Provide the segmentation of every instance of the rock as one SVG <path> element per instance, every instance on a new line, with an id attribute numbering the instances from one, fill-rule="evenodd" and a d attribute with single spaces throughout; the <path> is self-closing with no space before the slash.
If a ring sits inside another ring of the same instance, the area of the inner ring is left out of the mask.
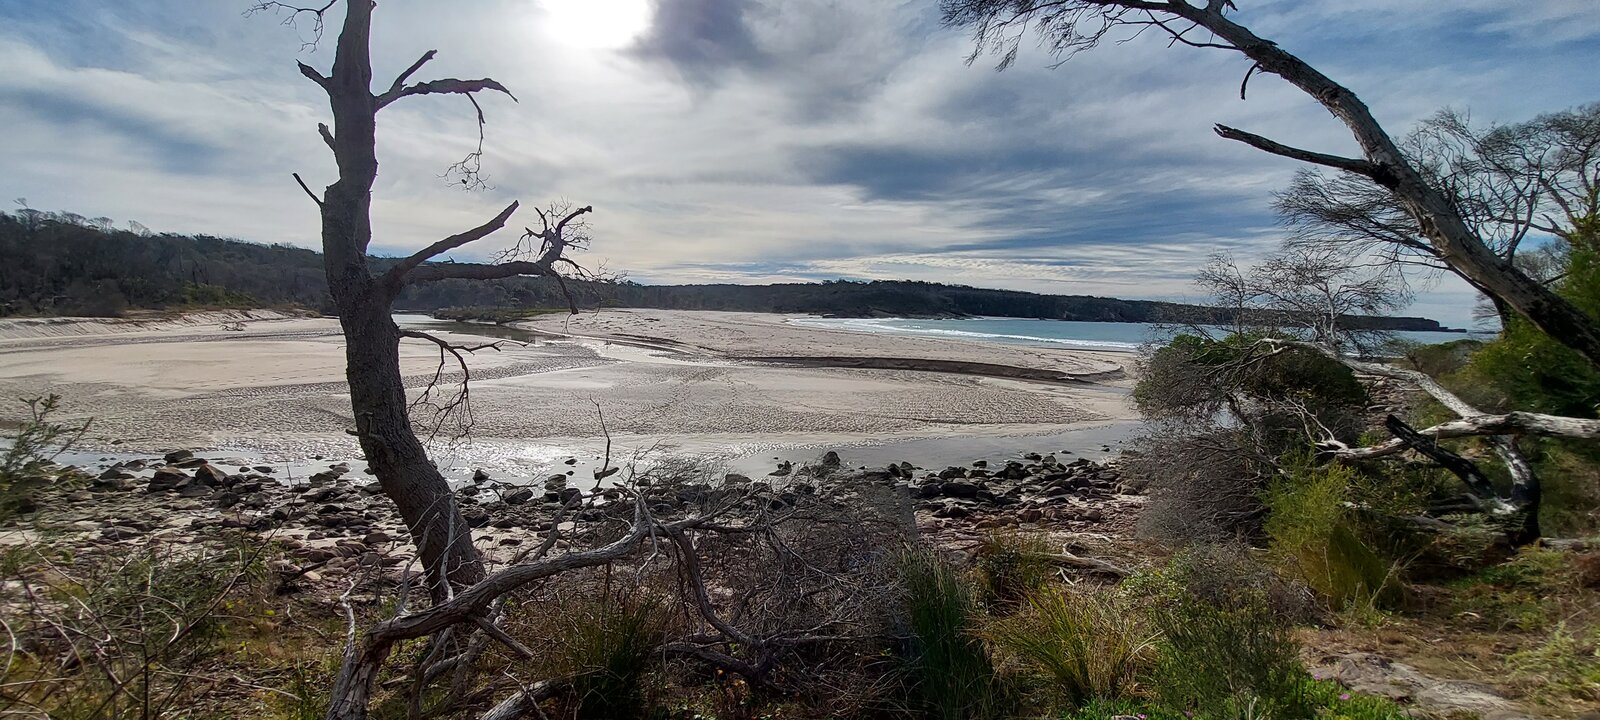
<path id="1" fill-rule="evenodd" d="M 970 509 L 961 505 L 953 503 L 949 503 L 934 511 L 934 517 L 954 519 L 958 519 L 967 517 L 972 514 Z"/>
<path id="2" fill-rule="evenodd" d="M 553 475 L 546 480 L 544 484 L 545 489 L 554 491 L 566 487 L 569 478 L 565 475 Z"/>
<path id="3" fill-rule="evenodd" d="M 491 520 L 489 513 L 481 508 L 469 508 L 462 511 L 463 518 L 467 523 L 469 527 L 475 528 L 479 528 L 487 526 Z"/>
<path id="4" fill-rule="evenodd" d="M 231 507 L 239 502 L 241 498 L 239 494 L 229 491 L 223 491 L 216 494 L 213 498 L 214 504 L 216 507 L 225 509 Z"/>
<path id="5" fill-rule="evenodd" d="M 824 454 L 821 463 L 824 468 L 839 468 L 842 463 L 840 456 L 834 451 L 830 450 Z"/>
<path id="6" fill-rule="evenodd" d="M 188 475 L 180 470 L 172 467 L 163 467 L 156 470 L 149 482 L 147 487 L 150 492 L 155 492 L 172 490 L 188 483 L 190 479 Z"/>
<path id="7" fill-rule="evenodd" d="M 1019 521 L 1023 523 L 1038 523 L 1043 517 L 1043 510 L 1036 508 L 1027 508 L 1018 512 L 1016 516 Z"/>
<path id="8" fill-rule="evenodd" d="M 744 475 L 736 473 L 727 473 L 724 478 L 724 483 L 731 485 L 747 485 L 753 482 L 752 479 Z"/>
<path id="9" fill-rule="evenodd" d="M 166 454 L 163 458 L 165 462 L 171 464 L 194 458 L 193 452 L 188 450 L 176 450 Z"/>
<path id="10" fill-rule="evenodd" d="M 201 466 L 207 464 L 207 461 L 201 458 L 193 457 L 170 464 L 175 467 L 186 469 L 193 469 Z"/>
<path id="11" fill-rule="evenodd" d="M 569 458 L 563 463 L 570 466 L 576 465 L 578 461 L 576 458 Z"/>
<path id="12" fill-rule="evenodd" d="M 535 494 L 533 490 L 526 488 L 519 488 L 502 496 L 502 501 L 508 505 L 522 505 L 528 503 L 533 499 Z"/>
<path id="13" fill-rule="evenodd" d="M 214 491 L 211 487 L 201 482 L 191 482 L 179 488 L 178 493 L 180 497 L 191 498 L 201 498 L 211 496 Z"/>
<path id="14" fill-rule="evenodd" d="M 951 466 L 938 473 L 938 477 L 945 480 L 956 479 L 963 479 L 967 477 L 968 472 L 966 468 Z"/>
<path id="15" fill-rule="evenodd" d="M 120 540 L 134 538 L 141 534 L 137 529 L 123 525 L 116 525 L 102 528 L 101 533 L 102 538 L 109 540 Z"/>
<path id="16" fill-rule="evenodd" d="M 210 464 L 201 464 L 195 471 L 195 479 L 202 483 L 211 487 L 219 487 L 224 485 L 227 481 L 227 474 L 215 466 Z"/>
<path id="17" fill-rule="evenodd" d="M 276 471 L 272 466 L 262 465 L 257 465 L 252 468 L 255 472 L 266 474 L 272 474 Z"/>
<path id="18" fill-rule="evenodd" d="M 392 539 L 387 533 L 380 531 L 375 531 L 366 534 L 361 541 L 366 545 L 381 545 L 391 543 Z"/>
<path id="19" fill-rule="evenodd" d="M 1335 680 L 1356 692 L 1399 700 L 1408 700 L 1417 709 L 1442 717 L 1470 716 L 1491 720 L 1526 720 L 1534 716 L 1512 701 L 1496 694 L 1488 687 L 1468 682 L 1431 677 L 1412 667 L 1375 654 L 1359 652 L 1325 657 L 1312 668 L 1313 677 Z"/>
<path id="20" fill-rule="evenodd" d="M 582 492 L 577 488 L 569 488 L 561 489 L 558 494 L 558 498 L 561 503 L 565 505 L 582 496 Z"/>
<path id="21" fill-rule="evenodd" d="M 987 468 L 988 464 L 988 460 L 977 460 L 972 463 L 973 467 L 980 468 Z"/>
<path id="22" fill-rule="evenodd" d="M 109 481 L 124 480 L 132 480 L 137 476 L 120 466 L 113 466 L 99 475 L 97 479 Z"/>
<path id="23" fill-rule="evenodd" d="M 957 481 L 941 483 L 938 490 L 938 494 L 945 497 L 960 498 L 968 499 L 977 497 L 981 488 L 975 484 Z"/>
<path id="24" fill-rule="evenodd" d="M 786 476 L 792 473 L 793 469 L 793 463 L 789 461 L 783 461 L 778 464 L 777 469 L 768 475 L 779 477 Z"/>
<path id="25" fill-rule="evenodd" d="M 481 484 L 490 480 L 490 476 L 487 472 L 480 468 L 481 469 L 475 469 L 471 479 L 474 484 Z"/>

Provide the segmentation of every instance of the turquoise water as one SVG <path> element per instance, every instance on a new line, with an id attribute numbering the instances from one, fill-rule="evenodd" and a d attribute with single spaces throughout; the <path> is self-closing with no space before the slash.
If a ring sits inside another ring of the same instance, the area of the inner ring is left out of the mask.
<path id="1" fill-rule="evenodd" d="M 1171 329 L 1145 323 L 1125 323 L 982 317 L 958 319 L 860 318 L 800 318 L 789 321 L 796 325 L 882 334 L 898 334 L 1004 344 L 1059 347 L 1117 352 L 1133 352 L 1146 343 L 1162 340 L 1171 335 Z M 1493 337 L 1481 333 L 1399 332 L 1393 334 L 1400 339 L 1422 343 L 1440 343 L 1472 337 L 1482 338 Z"/>

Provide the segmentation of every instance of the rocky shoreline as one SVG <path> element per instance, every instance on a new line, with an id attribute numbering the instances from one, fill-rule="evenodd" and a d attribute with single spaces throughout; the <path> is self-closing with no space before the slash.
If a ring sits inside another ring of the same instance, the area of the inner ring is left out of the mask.
<path id="1" fill-rule="evenodd" d="M 239 458 L 204 458 L 184 449 L 156 457 L 118 462 L 102 468 L 61 468 L 59 482 L 40 491 L 25 512 L 0 527 L 0 545 L 25 543 L 47 534 L 53 544 L 113 553 L 118 546 L 154 544 L 193 545 L 239 531 L 269 539 L 288 551 L 275 568 L 283 577 L 306 583 L 372 570 L 384 570 L 398 580 L 415 569 L 415 549 L 399 516 L 374 479 L 341 462 L 295 482 L 278 478 L 270 465 L 252 465 Z M 733 488 L 760 493 L 774 510 L 794 505 L 801 494 L 841 503 L 858 503 L 865 488 L 885 489 L 922 536 L 952 549 L 996 531 L 1127 536 L 1143 500 L 1138 489 L 1122 479 L 1114 461 L 1069 460 L 1031 453 L 1019 459 L 926 471 L 908 462 L 870 470 L 846 468 L 831 451 L 811 465 L 782 464 L 767 478 L 701 471 L 688 480 L 664 482 L 640 473 L 628 483 L 662 512 L 682 507 L 714 492 Z M 555 531 L 563 544 L 586 533 L 584 526 L 616 519 L 630 511 L 620 487 L 560 473 L 532 483 L 500 481 L 481 470 L 455 490 L 476 542 L 491 564 L 501 563 Z"/>

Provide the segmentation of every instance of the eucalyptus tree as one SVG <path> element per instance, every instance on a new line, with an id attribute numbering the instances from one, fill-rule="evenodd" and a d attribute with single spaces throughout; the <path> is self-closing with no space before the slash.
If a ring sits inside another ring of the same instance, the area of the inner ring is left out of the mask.
<path id="1" fill-rule="evenodd" d="M 1241 129 L 1217 124 L 1217 135 L 1283 157 L 1347 173 L 1392 195 L 1438 261 L 1554 338 L 1581 353 L 1589 362 L 1600 366 L 1600 322 L 1535 278 L 1503 260 L 1474 228 L 1447 191 L 1409 156 L 1356 94 L 1271 39 L 1261 37 L 1232 17 L 1240 12 L 1232 0 L 952 0 L 940 0 L 946 23 L 973 29 L 976 44 L 969 61 L 988 51 L 999 54 L 1002 69 L 1015 62 L 1022 37 L 1035 32 L 1049 51 L 1063 58 L 1142 32 L 1160 33 L 1173 45 L 1236 52 L 1253 62 L 1240 89 L 1244 97 L 1251 77 L 1258 73 L 1278 76 L 1314 99 L 1344 124 L 1362 151 L 1362 157 L 1347 157 L 1294 147 Z"/>

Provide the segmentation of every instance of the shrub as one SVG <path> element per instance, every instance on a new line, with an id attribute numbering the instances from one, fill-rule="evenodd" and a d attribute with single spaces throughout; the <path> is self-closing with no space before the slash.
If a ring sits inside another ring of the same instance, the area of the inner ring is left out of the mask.
<path id="1" fill-rule="evenodd" d="M 1046 584 L 1055 574 L 1055 566 L 1050 557 L 1053 550 L 1049 542 L 1040 536 L 1015 533 L 996 533 L 987 536 L 979 546 L 976 556 L 976 570 L 986 603 L 991 607 L 1006 611 L 1019 607 L 1032 592 Z"/>
<path id="2" fill-rule="evenodd" d="M 1541 700 L 1553 700 L 1564 694 L 1582 701 L 1600 702 L 1600 629 L 1591 629 L 1584 638 L 1570 631 L 1564 622 L 1556 626 L 1544 643 L 1538 647 L 1513 654 L 1506 661 L 1511 680 L 1529 687 L 1533 696 Z"/>
<path id="3" fill-rule="evenodd" d="M 29 417 L 16 432 L 9 447 L 0 453 L 0 521 L 5 521 L 20 513 L 32 512 L 35 503 L 34 494 L 54 478 L 50 466 L 53 460 L 72 446 L 88 429 L 90 421 L 74 424 L 55 423 L 50 417 L 59 410 L 60 397 L 53 394 L 24 401 L 29 409 Z"/>
<path id="4" fill-rule="evenodd" d="M 1139 674 L 1146 669 L 1154 647 L 1154 637 L 1135 608 L 1115 594 L 1107 592 L 1071 593 L 1049 588 L 1031 594 L 1021 613 L 992 623 L 985 635 L 1000 649 L 1052 682 L 1053 689 L 1074 706 L 1093 700 L 1121 700 L 1133 696 Z"/>
<path id="5" fill-rule="evenodd" d="M 566 676 L 571 678 L 577 718 L 598 720 L 644 718 L 648 709 L 647 677 L 658 664 L 660 646 L 665 636 L 663 607 L 657 600 L 647 598 L 613 596 L 591 603 L 586 603 L 564 609 L 562 635 L 556 640 L 560 647 L 558 665 Z"/>
<path id="6" fill-rule="evenodd" d="M 1290 628 L 1261 598 L 1244 595 L 1222 606 L 1187 597 L 1155 613 L 1163 637 L 1153 678 L 1156 699 L 1170 710 L 1196 713 L 1198 717 L 1223 718 L 1258 717 L 1311 717 L 1311 708 L 1303 690 L 1305 675 Z"/>
<path id="7" fill-rule="evenodd" d="M 977 591 L 955 567 L 926 551 L 908 553 L 901 560 L 900 573 L 904 595 L 906 619 L 912 641 L 907 668 L 910 682 L 911 703 L 929 717 L 941 720 L 978 720 L 1001 717 L 1008 706 L 1007 696 L 990 658 L 976 634 L 975 620 L 981 608 Z"/>
<path id="8" fill-rule="evenodd" d="M 33 551 L 32 568 L 18 583 L 17 596 L 5 598 L 14 654 L 0 671 L 0 705 L 33 708 L 50 718 L 153 718 L 185 715 L 193 703 L 218 687 L 203 671 L 232 649 L 227 638 L 228 623 L 245 612 L 243 602 L 261 590 L 266 573 L 262 557 L 267 545 L 242 543 L 226 548 L 185 549 L 182 553 L 160 548 L 142 548 L 109 556 L 57 558 L 48 550 Z"/>
<path id="9" fill-rule="evenodd" d="M 1272 554 L 1277 561 L 1325 598 L 1334 610 L 1393 605 L 1400 599 L 1400 588 L 1395 576 L 1396 564 L 1381 557 L 1358 535 L 1346 508 L 1347 491 L 1358 476 L 1353 469 L 1339 465 L 1316 467 L 1300 464 L 1273 483 L 1266 500 L 1270 513 L 1265 524 Z"/>

